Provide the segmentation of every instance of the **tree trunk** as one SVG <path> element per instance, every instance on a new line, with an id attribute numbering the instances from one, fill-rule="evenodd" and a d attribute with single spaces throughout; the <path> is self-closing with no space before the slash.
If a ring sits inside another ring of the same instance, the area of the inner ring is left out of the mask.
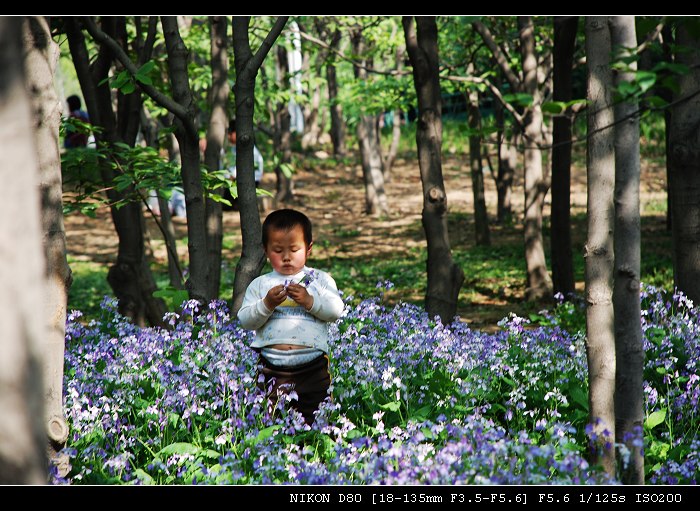
<path id="1" fill-rule="evenodd" d="M 145 255 L 143 218 L 140 202 L 131 202 L 120 208 L 111 207 L 111 215 L 119 240 L 117 261 L 109 270 L 107 279 L 119 301 L 119 311 L 139 325 L 162 325 L 165 306 L 163 301 L 152 296 L 157 288 Z M 114 112 L 111 91 L 107 80 L 113 59 L 112 51 L 101 43 L 97 58 L 90 62 L 85 40 L 75 17 L 65 17 L 66 30 L 71 53 L 90 118 L 91 124 L 102 128 L 94 133 L 98 146 L 105 144 L 109 147 L 118 142 L 133 146 L 136 136 L 141 105 L 139 92 L 128 95 L 117 93 L 117 112 L 130 118 L 129 122 L 117 119 Z M 124 45 L 126 32 L 123 17 L 103 17 L 104 33 L 113 38 L 121 39 Z M 109 187 L 107 194 L 110 203 L 116 203 L 135 191 L 131 188 L 121 192 Z M 100 167 L 102 180 L 106 183 L 113 183 L 114 172 L 108 164 L 102 163 Z M 90 19 L 83 20 L 90 25 Z"/>
<path id="2" fill-rule="evenodd" d="M 267 54 L 278 37 L 288 18 L 284 16 L 279 17 L 256 53 L 252 53 L 248 33 L 250 17 L 233 16 L 233 39 L 234 61 L 237 79 L 234 86 L 234 95 L 236 107 L 237 147 L 236 159 L 238 193 L 240 212 L 242 240 L 242 252 L 236 267 L 234 280 L 232 313 L 236 315 L 241 306 L 245 292 L 250 282 L 259 275 L 266 260 L 262 244 L 262 233 L 255 188 L 253 148 L 254 144 L 253 127 L 253 120 L 255 101 L 255 78 Z"/>
<path id="3" fill-rule="evenodd" d="M 207 143 L 205 153 L 205 165 L 209 171 L 215 171 L 221 168 L 220 158 L 228 124 L 227 106 L 229 93 L 228 76 L 228 37 L 227 32 L 229 19 L 225 16 L 213 16 L 209 18 L 211 54 L 212 85 L 210 92 L 211 113 L 207 133 Z M 208 263 L 207 295 L 209 299 L 218 299 L 221 280 L 222 244 L 223 235 L 222 207 L 220 202 L 207 197 L 206 202 L 206 220 Z"/>
<path id="4" fill-rule="evenodd" d="M 616 122 L 615 131 L 615 210 L 614 243 L 615 268 L 613 297 L 615 329 L 616 373 L 615 408 L 615 435 L 618 443 L 626 444 L 630 452 L 629 464 L 621 470 L 623 484 L 644 485 L 644 459 L 641 447 L 644 412 L 644 402 L 643 377 L 645 356 L 641 323 L 640 288 L 640 172 L 639 121 L 637 100 L 616 103 L 614 114 Z M 634 48 L 637 43 L 634 16 L 616 16 L 610 18 L 611 43 L 613 48 Z M 616 86 L 635 80 L 636 62 L 630 62 L 628 71 L 618 70 L 616 77 Z M 620 57 L 627 56 L 626 50 L 622 50 Z"/>
<path id="5" fill-rule="evenodd" d="M 665 107 L 664 112 L 665 156 L 666 158 L 666 183 L 667 199 L 666 230 L 672 232 L 672 213 L 673 209 L 672 200 L 671 166 L 672 156 L 670 151 L 671 113 L 672 109 Z M 674 58 L 672 49 L 674 45 L 674 32 L 673 27 L 666 24 L 662 30 L 663 43 L 662 45 L 663 57 L 666 62 L 673 62 Z M 660 97 L 669 103 L 673 102 L 673 93 L 669 87 L 661 87 L 658 93 Z"/>
<path id="6" fill-rule="evenodd" d="M 365 190 L 365 213 L 373 215 L 389 215 L 389 208 L 384 185 L 383 167 L 378 138 L 378 115 L 362 115 L 358 121 L 357 132 L 362 165 Z"/>
<path id="7" fill-rule="evenodd" d="M 481 131 L 481 114 L 479 110 L 479 96 L 477 91 L 473 90 L 467 93 L 468 99 L 468 122 L 470 129 L 469 141 L 470 153 L 470 161 L 474 206 L 475 228 L 475 241 L 477 245 L 484 246 L 490 246 L 490 234 L 487 210 L 485 200 L 485 196 L 481 150 L 482 136 L 480 135 Z"/>
<path id="8" fill-rule="evenodd" d="M 273 202 L 273 207 L 277 208 L 281 203 L 294 201 L 292 176 L 285 173 L 282 166 L 291 162 L 291 118 L 287 101 L 280 101 L 276 106 L 274 112 L 274 129 L 273 144 L 277 157 L 275 169 L 276 179 L 276 192 Z M 276 50 L 277 75 L 279 79 L 279 86 L 281 90 L 290 87 L 287 49 L 281 45 Z"/>
<path id="9" fill-rule="evenodd" d="M 176 289 L 184 289 L 184 280 L 177 250 L 176 240 L 174 228 L 171 217 L 168 200 L 157 192 L 158 209 L 160 213 L 160 218 L 156 215 L 152 216 L 158 225 L 166 245 L 168 274 L 170 286 Z M 141 124 L 146 142 L 150 147 L 158 148 L 159 144 L 157 136 L 159 130 L 158 123 L 149 117 L 144 109 L 141 110 Z M 167 145 L 170 162 L 177 161 L 179 166 L 179 149 L 176 149 L 172 146 L 177 146 L 177 141 L 172 133 L 166 138 L 169 142 Z M 171 123 L 162 123 L 168 125 Z"/>
<path id="10" fill-rule="evenodd" d="M 430 316 L 439 316 L 444 323 L 450 323 L 456 315 L 458 295 L 464 278 L 461 268 L 452 261 L 447 221 L 447 198 L 444 187 L 441 164 L 442 125 L 441 118 L 441 96 L 438 65 L 437 27 L 435 17 L 415 17 L 415 25 L 412 17 L 403 17 L 402 21 L 409 58 L 413 69 L 414 83 L 418 100 L 417 146 L 423 191 L 423 204 L 422 221 L 426 236 L 428 253 L 427 264 L 427 278 L 426 309 Z"/>
<path id="11" fill-rule="evenodd" d="M 567 298 L 575 292 L 571 233 L 570 212 L 571 148 L 572 126 L 570 117 L 566 115 L 554 116 L 553 125 L 552 173 L 551 238 L 551 251 L 553 290 Z M 572 99 L 572 74 L 573 58 L 578 22 L 578 16 L 554 17 L 554 59 L 553 80 L 554 86 L 553 97 L 554 101 L 567 102 Z"/>
<path id="12" fill-rule="evenodd" d="M 614 314 L 612 301 L 614 258 L 613 254 L 614 206 L 613 200 L 614 180 L 613 111 L 611 107 L 612 76 L 610 68 L 611 43 L 606 17 L 586 17 L 586 52 L 588 64 L 588 131 L 587 160 L 588 192 L 587 196 L 588 230 L 586 245 L 584 251 L 586 275 L 586 289 L 587 311 L 586 315 L 589 386 L 590 421 L 594 426 L 594 433 L 598 435 L 591 457 L 594 464 L 600 463 L 609 475 L 615 475 L 615 451 L 613 445 L 615 437 L 614 395 L 615 387 L 615 355 Z"/>
<path id="13" fill-rule="evenodd" d="M 342 107 L 338 100 L 338 90 L 337 73 L 335 64 L 334 56 L 332 52 L 326 64 L 326 80 L 327 80 L 331 122 L 330 127 L 330 134 L 334 150 L 334 154 L 335 158 L 340 159 L 345 157 L 347 152 L 345 144 L 345 125 L 342 111 Z M 338 48 L 341 40 L 341 33 L 339 29 L 336 29 L 330 44 L 330 48 L 334 50 Z"/>
<path id="14" fill-rule="evenodd" d="M 0 238 L 5 240 L 0 256 L 0 351 L 0 433 L 0 485 L 45 484 L 47 480 L 47 466 L 45 454 L 46 434 L 44 419 L 41 349 L 47 337 L 46 311 L 36 305 L 43 303 L 46 293 L 45 264 L 41 230 L 38 163 L 36 156 L 35 136 L 22 68 L 22 17 L 0 17 L 0 151 L 0 177 L 4 185 L 0 188 Z"/>
<path id="15" fill-rule="evenodd" d="M 670 138 L 669 142 L 671 159 L 668 163 L 670 172 L 674 277 L 675 286 L 697 304 L 700 303 L 700 126 L 700 98 L 695 94 L 700 78 L 700 40 L 695 37 L 691 28 L 682 23 L 676 30 L 676 47 L 684 50 L 675 54 L 676 62 L 688 66 L 691 71 L 678 77 L 678 89 L 674 98 L 674 105 L 671 109 Z"/>
<path id="16" fill-rule="evenodd" d="M 65 446 L 69 431 L 63 412 L 63 378 L 65 331 L 68 291 L 72 281 L 71 271 L 66 258 L 66 243 L 62 204 L 62 179 L 58 136 L 62 109 L 54 87 L 54 75 L 59 55 L 58 45 L 52 40 L 48 21 L 42 17 L 26 17 L 24 21 L 24 47 L 26 80 L 32 105 L 41 194 L 42 226 L 46 262 L 47 284 L 44 300 L 48 322 L 46 335 L 43 339 L 44 363 L 45 408 L 49 446 L 48 455 L 61 467 L 62 477 L 67 473 L 67 464 L 57 459 L 58 452 Z"/>
<path id="17" fill-rule="evenodd" d="M 511 131 L 515 128 L 506 131 L 505 124 L 505 109 L 499 100 L 494 101 L 494 114 L 497 130 L 496 136 L 497 140 L 497 144 L 498 166 L 495 181 L 497 192 L 497 222 L 501 224 L 508 223 L 512 220 L 512 189 L 518 157 L 518 153 L 516 145 L 516 135 Z"/>
<path id="18" fill-rule="evenodd" d="M 402 110 L 396 107 L 393 111 L 392 136 L 389 148 L 384 158 L 383 164 L 384 180 L 386 184 L 391 181 L 391 172 L 395 159 L 397 155 L 401 136 L 402 116 Z M 403 71 L 405 48 L 400 46 L 396 51 L 395 62 L 397 72 Z"/>
<path id="19" fill-rule="evenodd" d="M 302 136 L 301 143 L 303 149 L 311 148 L 318 145 L 319 138 L 321 133 L 320 118 L 321 86 L 317 86 L 307 93 L 311 96 L 310 104 L 304 108 L 305 112 L 304 132 Z M 315 58 L 317 63 L 313 67 L 316 76 L 320 76 L 321 68 L 320 62 L 322 58 L 322 50 Z M 312 74 L 312 66 L 308 65 L 306 70 L 308 78 L 307 82 L 312 85 L 314 81 Z M 307 54 L 307 59 L 310 60 Z"/>
<path id="20" fill-rule="evenodd" d="M 363 113 L 358 120 L 357 131 L 358 142 L 360 151 L 365 189 L 365 213 L 373 215 L 389 215 L 389 208 L 384 183 L 383 165 L 379 141 L 378 120 L 378 115 Z M 353 52 L 360 57 L 365 50 L 365 43 L 362 33 L 358 30 L 352 34 Z M 355 77 L 360 80 L 368 80 L 368 74 L 366 70 L 358 65 L 354 66 Z M 363 59 L 362 65 L 368 64 L 367 60 Z"/>
<path id="21" fill-rule="evenodd" d="M 548 188 L 543 171 L 541 142 L 543 130 L 543 117 L 541 108 L 542 98 L 537 79 L 537 58 L 535 49 L 534 26 L 530 17 L 518 17 L 518 25 L 520 30 L 521 55 L 523 66 L 523 91 L 533 96 L 533 103 L 525 117 L 524 128 L 524 168 L 525 194 L 524 233 L 525 255 L 527 270 L 527 281 L 526 296 L 528 300 L 539 300 L 552 298 L 552 282 L 547 270 L 542 232 L 542 223 L 544 200 Z"/>
<path id="22" fill-rule="evenodd" d="M 195 128 L 195 104 L 189 83 L 187 66 L 189 53 L 180 36 L 176 16 L 162 16 L 161 21 L 168 57 L 168 72 L 173 94 L 173 99 L 187 111 L 187 121 L 176 116 L 174 120 L 175 132 L 179 144 L 182 164 L 181 170 L 186 204 L 189 264 L 189 276 L 185 285 L 190 298 L 205 303 L 211 298 L 208 293 L 208 262 L 206 216 L 200 165 L 200 155 L 198 134 Z"/>
<path id="23" fill-rule="evenodd" d="M 393 110 L 392 138 L 389 148 L 383 160 L 384 183 L 389 183 L 391 180 L 391 172 L 398 152 L 401 135 L 402 117 L 403 113 L 402 110 L 397 108 Z"/>

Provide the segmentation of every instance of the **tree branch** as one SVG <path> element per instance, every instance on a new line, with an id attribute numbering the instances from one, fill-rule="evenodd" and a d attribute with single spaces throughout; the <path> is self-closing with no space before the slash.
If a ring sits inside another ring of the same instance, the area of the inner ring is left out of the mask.
<path id="1" fill-rule="evenodd" d="M 363 69 L 370 73 L 388 76 L 402 76 L 410 74 L 410 71 L 391 70 L 387 71 L 383 71 L 361 64 L 355 59 L 349 57 L 339 50 L 333 47 L 333 43 L 329 44 L 317 38 L 306 32 L 300 30 L 300 36 L 305 39 L 327 50 L 331 53 L 359 68 Z"/>
<path id="2" fill-rule="evenodd" d="M 663 29 L 667 21 L 668 16 L 663 16 L 658 25 L 654 29 L 646 38 L 644 42 L 639 45 L 636 49 L 636 54 L 640 54 L 657 38 Z"/>
<path id="3" fill-rule="evenodd" d="M 521 80 L 517 77 L 508 63 L 507 59 L 494 39 L 490 31 L 483 23 L 477 21 L 472 23 L 475 30 L 481 37 L 484 42 L 491 51 L 497 63 L 504 73 L 507 80 L 514 91 L 520 90 Z"/>
<path id="4" fill-rule="evenodd" d="M 523 121 L 523 116 L 514 109 L 503 97 L 499 89 L 491 82 L 488 79 L 474 76 L 461 77 L 461 76 L 448 75 L 440 78 L 456 82 L 486 84 L 494 95 L 515 119 L 518 124 L 522 127 Z"/>
<path id="5" fill-rule="evenodd" d="M 121 47 L 117 42 L 97 27 L 94 20 L 90 17 L 86 16 L 81 18 L 87 30 L 95 40 L 107 46 L 130 74 L 134 77 L 137 73 L 138 69 Z M 171 98 L 157 90 L 155 87 L 133 80 L 143 91 L 157 103 L 175 115 L 186 125 L 189 121 L 186 109 Z"/>
<path id="6" fill-rule="evenodd" d="M 246 62 L 246 71 L 255 74 L 261 66 L 264 60 L 282 31 L 289 17 L 290 16 L 279 16 L 254 55 Z"/>

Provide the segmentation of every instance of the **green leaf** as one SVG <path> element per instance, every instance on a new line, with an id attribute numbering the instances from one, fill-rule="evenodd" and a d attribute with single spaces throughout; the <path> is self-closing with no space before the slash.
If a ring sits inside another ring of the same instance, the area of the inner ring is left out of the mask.
<path id="1" fill-rule="evenodd" d="M 148 85 L 152 85 L 153 83 L 150 77 L 144 75 L 140 75 L 136 74 L 134 78 L 139 82 Z"/>
<path id="2" fill-rule="evenodd" d="M 663 108 L 667 106 L 668 102 L 662 98 L 658 96 L 650 96 L 646 98 L 646 100 L 647 104 L 652 107 L 657 108 Z"/>
<path id="3" fill-rule="evenodd" d="M 515 93 L 511 94 L 507 94 L 503 96 L 503 99 L 508 102 L 521 106 L 528 106 L 532 104 L 533 100 L 533 96 L 529 94 L 523 93 Z"/>
<path id="4" fill-rule="evenodd" d="M 194 455 L 200 452 L 200 448 L 190 443 L 184 442 L 176 442 L 169 445 L 160 450 L 157 454 L 167 456 L 177 454 L 190 454 Z"/>
<path id="5" fill-rule="evenodd" d="M 429 415 L 432 408 L 431 405 L 426 405 L 413 412 L 410 416 L 410 419 L 418 421 L 423 421 L 427 419 Z"/>
<path id="6" fill-rule="evenodd" d="M 666 409 L 661 409 L 663 410 L 658 410 L 650 414 L 645 421 L 645 425 L 648 429 L 652 429 L 660 424 L 664 422 L 666 415 Z"/>
<path id="7" fill-rule="evenodd" d="M 134 471 L 135 476 L 137 477 L 139 481 L 146 485 L 151 485 L 155 484 L 155 482 L 153 478 L 141 468 L 139 468 Z"/>
<path id="8" fill-rule="evenodd" d="M 120 89 L 123 94 L 130 94 L 134 92 L 136 88 L 136 87 L 134 83 L 130 81 L 122 87 Z"/>
<path id="9" fill-rule="evenodd" d="M 585 390 L 578 386 L 572 386 L 570 389 L 570 396 L 572 400 L 586 410 L 588 410 L 589 406 L 588 401 L 588 396 Z"/>
<path id="10" fill-rule="evenodd" d="M 206 449 L 201 452 L 201 454 L 205 457 L 212 459 L 217 459 L 222 456 L 220 452 L 210 449 Z"/>
<path id="11" fill-rule="evenodd" d="M 566 107 L 566 103 L 556 101 L 558 102 L 544 102 L 542 105 L 542 112 L 548 113 L 556 115 L 560 114 L 565 111 Z"/>
<path id="12" fill-rule="evenodd" d="M 379 406 L 381 409 L 388 410 L 393 412 L 397 412 L 400 408 L 400 402 L 396 401 L 393 401 Z"/>
<path id="13" fill-rule="evenodd" d="M 635 80 L 639 86 L 642 92 L 645 92 L 655 85 L 657 78 L 656 72 L 643 71 L 638 71 Z"/>
<path id="14" fill-rule="evenodd" d="M 272 437 L 275 431 L 279 430 L 283 426 L 278 424 L 279 425 L 268 426 L 270 427 L 265 428 L 260 431 L 255 439 L 255 444 L 259 444 Z"/>
<path id="15" fill-rule="evenodd" d="M 280 168 L 283 173 L 287 178 L 291 178 L 294 171 L 292 165 L 288 163 L 280 164 Z"/>
<path id="16" fill-rule="evenodd" d="M 112 81 L 112 87 L 117 89 L 121 89 L 124 85 L 130 81 L 130 76 L 128 72 L 124 70 L 119 73 Z"/>
<path id="17" fill-rule="evenodd" d="M 661 62 L 654 66 L 652 70 L 655 71 L 667 70 L 673 73 L 680 74 L 687 74 L 689 71 L 689 67 L 683 64 L 674 63 L 668 62 Z"/>

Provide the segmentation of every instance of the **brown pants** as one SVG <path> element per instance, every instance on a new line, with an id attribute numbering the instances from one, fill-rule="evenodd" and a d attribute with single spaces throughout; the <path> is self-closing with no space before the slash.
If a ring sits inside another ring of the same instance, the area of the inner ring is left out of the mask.
<path id="1" fill-rule="evenodd" d="M 264 383 L 258 383 L 264 391 L 269 389 L 268 398 L 274 406 L 282 394 L 287 394 L 293 390 L 298 394 L 298 400 L 291 401 L 289 405 L 302 414 L 307 424 L 311 425 L 314 421 L 314 412 L 318 409 L 320 402 L 327 397 L 331 379 L 329 371 L 329 360 L 326 354 L 308 363 L 297 367 L 280 367 L 270 364 L 264 357 L 260 356 L 262 367 L 260 371 L 265 377 Z"/>

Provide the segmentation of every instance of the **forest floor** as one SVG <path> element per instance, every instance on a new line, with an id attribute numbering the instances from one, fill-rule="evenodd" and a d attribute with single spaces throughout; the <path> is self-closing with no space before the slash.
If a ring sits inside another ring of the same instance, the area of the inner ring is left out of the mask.
<path id="1" fill-rule="evenodd" d="M 385 260 L 424 251 L 426 244 L 421 222 L 422 190 L 417 159 L 409 155 L 396 161 L 386 188 L 390 210 L 389 216 L 376 217 L 364 213 L 365 201 L 361 167 L 357 165 L 341 165 L 318 154 L 302 161 L 293 175 L 296 202 L 289 205 L 306 212 L 313 221 L 315 242 L 310 264 L 323 268 L 326 260 L 342 260 L 351 267 L 349 274 L 354 276 L 367 261 Z M 467 299 L 461 300 L 458 312 L 463 320 L 487 330 L 495 329 L 497 321 L 513 312 L 532 310 L 524 301 L 525 281 L 504 283 L 498 293 L 487 290 L 500 287 L 498 275 L 490 275 L 491 286 L 483 286 L 479 275 L 467 274 L 464 286 L 472 288 Z M 448 197 L 450 242 L 453 250 L 468 251 L 474 249 L 473 199 L 468 155 L 454 154 L 445 156 L 443 163 L 445 187 Z M 107 208 L 100 208 L 95 219 L 78 214 L 68 215 L 65 220 L 69 261 L 89 262 L 105 267 L 116 259 L 117 240 Z M 648 162 L 643 164 L 641 185 L 642 250 L 667 250 L 669 235 L 665 228 L 666 195 L 665 190 L 665 169 Z M 523 194 L 521 175 L 514 184 L 512 198 L 514 220 L 511 225 L 499 225 L 495 222 L 497 201 L 494 181 L 487 168 L 484 178 L 493 246 L 507 246 L 524 253 L 522 246 L 522 228 Z M 586 182 L 585 168 L 579 164 L 572 168 L 571 199 L 573 251 L 581 254 L 585 240 Z M 223 258 L 233 267 L 241 253 L 240 224 L 238 211 L 223 212 L 225 236 Z M 147 219 L 153 256 L 161 265 L 166 259 L 166 253 L 154 221 Z M 423 291 L 405 288 L 397 292 L 396 298 L 421 303 Z M 545 251 L 549 254 L 548 222 L 551 198 L 548 193 L 545 206 Z M 272 192 L 275 187 L 274 173 L 265 173 L 262 186 Z M 175 224 L 178 240 L 186 240 L 186 224 L 180 222 Z M 187 248 L 184 242 L 177 246 L 181 260 L 186 260 Z M 576 289 L 583 291 L 583 279 L 580 271 Z M 521 268 L 523 276 L 525 263 L 523 254 Z M 268 212 L 261 212 L 262 220 Z"/>

